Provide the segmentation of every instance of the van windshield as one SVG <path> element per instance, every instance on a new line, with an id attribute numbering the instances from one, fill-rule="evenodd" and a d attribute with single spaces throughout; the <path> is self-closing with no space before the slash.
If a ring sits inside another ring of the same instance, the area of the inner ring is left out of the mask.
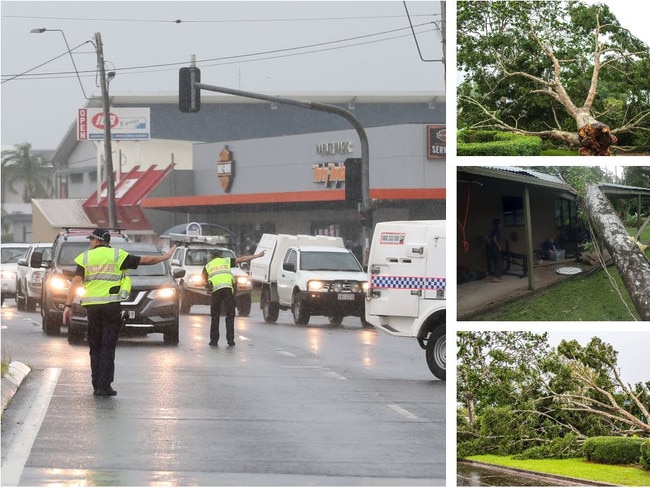
<path id="1" fill-rule="evenodd" d="M 309 251 L 301 253 L 301 261 L 300 266 L 301 270 L 316 271 L 320 270 L 325 271 L 339 271 L 352 272 L 363 271 L 360 265 L 354 255 L 348 252 Z"/>

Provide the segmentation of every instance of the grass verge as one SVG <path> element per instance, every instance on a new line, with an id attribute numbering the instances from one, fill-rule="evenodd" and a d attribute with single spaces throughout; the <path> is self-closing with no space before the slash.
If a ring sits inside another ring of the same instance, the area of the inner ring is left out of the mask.
<path id="1" fill-rule="evenodd" d="M 614 279 L 624 301 L 613 288 L 611 283 L 605 272 L 601 270 L 592 275 L 580 276 L 540 292 L 530 297 L 503 306 L 498 309 L 480 316 L 474 320 L 509 321 L 608 321 L 626 321 L 639 320 L 639 316 L 623 283 L 618 272 L 615 267 L 609 267 L 608 271 Z M 629 307 L 630 313 L 624 303 Z"/>
<path id="2" fill-rule="evenodd" d="M 509 456 L 484 455 L 468 456 L 467 459 L 502 466 L 536 472 L 576 478 L 607 483 L 624 486 L 650 486 L 650 472 L 636 466 L 624 466 L 600 464 L 589 462 L 582 458 L 560 460 L 556 459 L 538 460 L 516 460 Z"/>

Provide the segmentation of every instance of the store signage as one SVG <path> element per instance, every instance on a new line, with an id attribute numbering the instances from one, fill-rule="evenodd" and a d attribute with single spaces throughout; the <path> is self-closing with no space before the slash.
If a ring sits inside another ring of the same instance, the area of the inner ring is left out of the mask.
<path id="1" fill-rule="evenodd" d="M 111 140 L 150 140 L 150 108 L 124 108 L 116 107 L 111 109 L 109 115 L 110 123 Z M 78 108 L 77 129 L 77 138 L 79 141 L 88 140 L 103 140 L 106 123 L 104 111 L 102 108 Z"/>
<path id="2" fill-rule="evenodd" d="M 222 188 L 224 192 L 229 192 L 231 188 L 234 177 L 234 162 L 232 159 L 232 153 L 226 144 L 223 150 L 219 154 L 217 165 L 217 174 Z"/>
<path id="3" fill-rule="evenodd" d="M 332 184 L 334 188 L 338 188 L 340 184 L 345 183 L 345 167 L 344 163 L 321 163 L 312 165 L 313 179 L 313 183 L 324 184 L 325 187 L 330 187 Z"/>
<path id="4" fill-rule="evenodd" d="M 446 157 L 446 127 L 443 125 L 430 125 L 426 127 L 427 133 L 427 155 L 428 159 L 437 159 Z"/>
<path id="5" fill-rule="evenodd" d="M 353 152 L 353 141 L 339 141 L 337 142 L 332 142 L 320 143 L 316 145 L 316 150 L 317 154 L 322 155 L 345 154 L 349 154 Z"/>

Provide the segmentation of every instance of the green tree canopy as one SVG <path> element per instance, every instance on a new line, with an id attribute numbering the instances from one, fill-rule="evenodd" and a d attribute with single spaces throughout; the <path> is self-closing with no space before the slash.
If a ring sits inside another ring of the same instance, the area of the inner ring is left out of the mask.
<path id="1" fill-rule="evenodd" d="M 457 373 L 458 435 L 461 453 L 483 453 L 516 454 L 537 446 L 551 445 L 555 439 L 570 436 L 575 440 L 597 435 L 650 435 L 649 412 L 650 382 L 628 385 L 620 375 L 617 364 L 617 353 L 612 346 L 595 337 L 584 347 L 575 341 L 562 341 L 556 349 L 549 346 L 546 333 L 538 334 L 530 332 L 462 332 L 458 333 Z"/>
<path id="2" fill-rule="evenodd" d="M 613 135 L 620 140 L 619 145 L 647 145 L 650 116 L 650 92 L 647 81 L 650 77 L 650 52 L 647 46 L 622 26 L 605 4 L 586 5 L 578 1 L 492 1 L 486 2 L 463 1 L 457 3 L 457 52 L 458 68 L 464 73 L 464 80 L 458 88 L 458 124 L 460 128 L 497 129 L 533 135 L 588 149 L 587 127 L 600 127 L 602 137 Z M 591 141 L 595 147 L 601 141 Z"/>

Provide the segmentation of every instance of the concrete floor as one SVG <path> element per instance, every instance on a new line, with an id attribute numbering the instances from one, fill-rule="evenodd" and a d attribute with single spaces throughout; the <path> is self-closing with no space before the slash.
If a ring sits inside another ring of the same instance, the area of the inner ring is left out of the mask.
<path id="1" fill-rule="evenodd" d="M 584 273 L 594 268 L 583 263 L 577 263 L 575 259 L 566 259 L 562 261 L 544 261 L 533 268 L 533 289 L 529 289 L 529 277 L 520 277 L 520 267 L 515 267 L 511 270 L 518 275 L 504 274 L 501 282 L 492 282 L 490 277 L 480 280 L 468 282 L 457 286 L 457 320 L 471 320 L 475 315 L 499 305 L 520 297 L 524 297 L 542 289 L 575 277 L 557 274 L 556 270 L 561 267 L 573 267 L 580 268 Z"/>

